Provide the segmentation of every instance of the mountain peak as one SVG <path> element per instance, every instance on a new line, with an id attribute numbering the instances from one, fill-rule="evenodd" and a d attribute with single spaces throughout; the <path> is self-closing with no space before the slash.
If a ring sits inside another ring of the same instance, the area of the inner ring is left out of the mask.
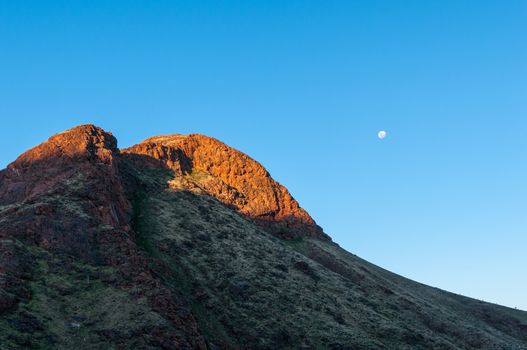
<path id="1" fill-rule="evenodd" d="M 24 153 L 11 165 L 11 167 L 22 168 L 38 161 L 44 161 L 51 158 L 56 159 L 65 156 L 66 158 L 87 157 L 92 157 L 107 158 L 112 154 L 117 151 L 117 140 L 112 134 L 107 132 L 100 128 L 90 124 L 78 126 L 55 135 L 51 137 L 46 141 Z"/>
<path id="2" fill-rule="evenodd" d="M 212 196 L 229 206 L 233 207 L 246 216 L 265 227 L 273 233 L 283 238 L 290 238 L 307 235 L 326 240 L 331 240 L 291 195 L 287 189 L 272 178 L 268 171 L 256 160 L 214 138 L 198 134 L 185 135 L 175 134 L 157 136 L 149 138 L 139 144 L 121 151 L 126 154 L 142 155 L 158 160 L 160 165 L 174 170 L 178 176 L 172 186 L 190 188 L 204 192 Z"/>

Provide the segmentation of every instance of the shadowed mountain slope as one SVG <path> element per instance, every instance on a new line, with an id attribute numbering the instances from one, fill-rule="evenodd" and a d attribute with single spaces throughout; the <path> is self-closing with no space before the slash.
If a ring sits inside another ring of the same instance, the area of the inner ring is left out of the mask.
<path id="1" fill-rule="evenodd" d="M 275 181 L 263 166 L 246 155 L 230 147 L 215 139 L 201 135 L 193 134 L 188 136 L 182 135 L 168 135 L 149 138 L 143 142 L 123 151 L 124 154 L 135 155 L 141 155 L 158 160 L 160 166 L 172 169 L 176 175 L 175 180 L 181 183 L 181 186 L 190 189 L 198 189 L 202 192 L 213 196 L 224 204 L 233 208 L 269 230 L 283 238 L 289 238 L 308 235 L 325 240 L 330 239 L 290 194 L 287 189 Z"/>
<path id="2" fill-rule="evenodd" d="M 347 252 L 334 243 L 281 185 L 256 161 L 212 138 L 199 135 L 177 135 L 154 137 L 121 152 L 113 135 L 91 125 L 83 125 L 54 136 L 21 156 L 0 173 L 0 349 L 160 349 L 527 349 L 527 313 L 471 299 L 426 286 L 386 271 Z"/>

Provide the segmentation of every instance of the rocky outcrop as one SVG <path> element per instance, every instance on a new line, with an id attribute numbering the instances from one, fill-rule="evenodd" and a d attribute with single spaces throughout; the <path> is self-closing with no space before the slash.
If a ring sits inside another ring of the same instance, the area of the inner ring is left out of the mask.
<path id="1" fill-rule="evenodd" d="M 0 313 L 14 309 L 18 303 L 33 299 L 28 286 L 39 283 L 39 269 L 55 265 L 53 256 L 63 256 L 66 261 L 72 260 L 75 265 L 88 266 L 82 269 L 101 277 L 107 269 L 115 269 L 111 290 L 122 299 L 130 298 L 135 301 L 127 304 L 123 301 L 122 308 L 131 308 L 142 300 L 146 303 L 145 309 L 155 317 L 161 317 L 163 323 L 149 334 L 145 329 L 141 337 L 149 337 L 145 342 L 158 348 L 188 348 L 205 349 L 205 342 L 198 331 L 196 322 L 185 300 L 165 286 L 152 272 L 150 264 L 131 229 L 132 207 L 125 194 L 122 177 L 119 168 L 119 153 L 116 139 L 110 134 L 92 125 L 83 125 L 53 136 L 47 141 L 23 154 L 5 170 L 0 173 L 0 272 L 5 273 L 5 278 L 0 278 Z M 60 279 L 76 278 L 70 270 L 58 265 L 53 270 L 60 270 Z M 113 332 L 114 344 L 124 346 L 128 340 L 124 334 Z M 30 309 L 24 313 L 38 320 L 41 311 Z M 62 294 L 68 284 L 64 281 L 65 285 L 58 289 Z M 73 288 L 68 294 L 84 292 Z M 103 332 L 99 337 L 104 338 L 110 336 Z M 47 281 L 42 288 L 50 288 Z"/>
<path id="2" fill-rule="evenodd" d="M 262 165 L 243 153 L 232 148 L 213 138 L 196 134 L 189 135 L 172 135 L 153 137 L 122 151 L 126 155 L 144 155 L 143 165 L 152 165 L 151 159 L 158 160 L 158 165 L 168 167 L 176 173 L 176 179 L 170 184 L 175 187 L 198 190 L 213 196 L 225 204 L 232 207 L 281 238 L 291 238 L 301 236 L 310 236 L 325 240 L 331 240 L 293 197 L 285 187 L 276 182 Z"/>
<path id="3" fill-rule="evenodd" d="M 63 249 L 72 249 L 75 254 L 87 251 L 78 240 L 85 235 L 74 235 L 69 233 L 83 229 L 80 222 L 89 221 L 91 226 L 103 226 L 128 232 L 130 228 L 131 206 L 124 194 L 118 167 L 117 141 L 111 134 L 91 125 L 83 125 L 53 136 L 47 141 L 23 154 L 5 170 L 0 173 L 0 205 L 8 206 L 13 205 L 10 212 L 17 213 L 27 211 L 21 218 L 17 224 L 20 229 L 18 234 L 25 239 L 30 239 L 35 243 Z M 60 225 L 66 230 L 57 238 L 57 229 Z M 51 218 L 56 218 L 56 227 L 49 224 Z"/>

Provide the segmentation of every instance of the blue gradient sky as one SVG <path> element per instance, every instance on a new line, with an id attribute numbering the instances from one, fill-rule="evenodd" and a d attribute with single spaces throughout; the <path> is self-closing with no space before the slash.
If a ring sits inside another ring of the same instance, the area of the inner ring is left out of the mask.
<path id="1" fill-rule="evenodd" d="M 334 239 L 346 249 L 385 268 L 421 282 L 466 295 L 527 310 L 527 253 L 527 106 L 527 1 L 76 1 L 0 1 L 0 165 L 1 169 L 25 150 L 57 132 L 81 123 L 95 123 L 117 135 L 121 148 L 160 133 L 202 133 L 216 137 L 261 161 L 276 179 L 283 183 Z M 386 129 L 390 135 L 382 142 L 375 137 L 378 129 Z"/>

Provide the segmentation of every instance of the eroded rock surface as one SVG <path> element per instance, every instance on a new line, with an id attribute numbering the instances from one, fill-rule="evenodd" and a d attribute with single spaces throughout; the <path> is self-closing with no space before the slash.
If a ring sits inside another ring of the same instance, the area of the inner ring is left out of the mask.
<path id="1" fill-rule="evenodd" d="M 18 330 L 0 324 L 0 333 L 6 333 L 13 346 L 44 346 L 54 344 L 60 348 L 68 348 L 67 344 L 51 339 L 39 339 L 39 332 L 44 337 L 55 337 L 74 342 L 75 336 L 66 339 L 61 332 L 68 333 L 65 324 L 77 324 L 80 333 L 82 322 L 68 320 L 78 318 L 91 322 L 88 315 L 98 309 L 89 305 L 76 311 L 63 312 L 72 306 L 66 302 L 68 294 L 89 300 L 95 295 L 114 295 L 116 308 L 135 310 L 153 321 L 136 325 L 141 334 L 135 341 L 149 348 L 205 348 L 205 344 L 197 329 L 197 325 L 186 301 L 156 279 L 141 247 L 139 247 L 131 229 L 132 205 L 125 195 L 122 178 L 119 169 L 119 153 L 116 139 L 110 134 L 92 125 L 83 125 L 53 136 L 47 141 L 23 154 L 0 174 L 0 272 L 6 274 L 0 280 L 0 312 L 14 311 L 13 317 L 20 313 L 34 320 L 28 330 L 36 334 L 33 338 L 18 338 Z M 120 324 L 121 329 L 111 329 L 111 334 L 106 331 L 111 325 L 111 321 L 102 322 L 105 310 L 101 309 L 95 318 L 100 317 L 98 335 L 92 338 L 93 343 L 120 346 L 131 346 L 127 327 Z M 56 332 L 46 332 L 44 325 L 52 310 L 42 311 L 47 307 L 54 308 L 53 315 L 64 320 L 53 320 L 61 325 Z M 50 292 L 59 294 L 49 300 L 34 299 L 33 290 L 45 290 L 41 293 L 50 299 Z M 55 282 L 41 280 L 46 275 L 62 279 Z M 103 292 L 104 279 L 114 280 Z M 82 295 L 91 289 L 92 295 Z"/>
<path id="2" fill-rule="evenodd" d="M 287 189 L 272 178 L 266 169 L 259 163 L 243 153 L 232 148 L 213 138 L 196 134 L 189 135 L 169 135 L 150 138 L 137 145 L 124 150 L 123 153 L 141 155 L 158 160 L 163 165 L 175 171 L 177 177 L 171 185 L 200 190 L 213 196 L 225 204 L 231 206 L 283 238 L 289 238 L 301 236 L 310 236 L 326 240 L 331 240 L 291 195 Z"/>

